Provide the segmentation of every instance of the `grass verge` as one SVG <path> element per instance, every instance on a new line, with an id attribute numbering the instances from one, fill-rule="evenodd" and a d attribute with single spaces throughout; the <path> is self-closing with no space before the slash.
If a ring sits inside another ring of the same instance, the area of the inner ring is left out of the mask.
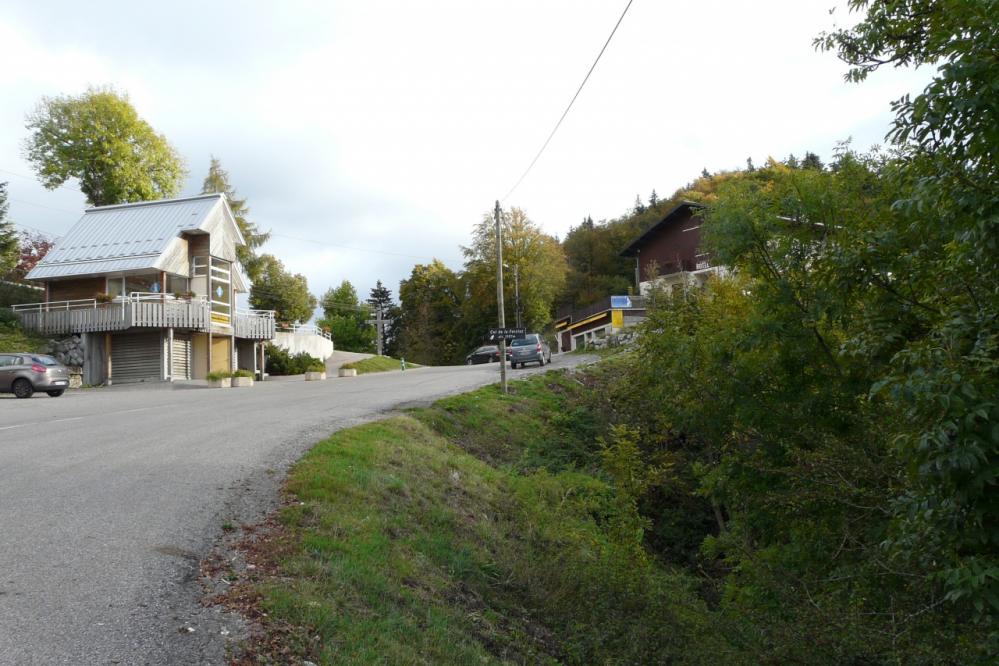
<path id="1" fill-rule="evenodd" d="M 713 643 L 710 615 L 696 596 L 694 579 L 667 569 L 648 558 L 619 520 L 622 506 L 612 484 L 600 474 L 593 454 L 581 450 L 580 442 L 591 439 L 596 425 L 583 414 L 558 415 L 558 408 L 570 405 L 580 383 L 555 372 L 514 383 L 515 395 L 503 396 L 494 386 L 447 399 L 407 415 L 341 431 L 314 447 L 292 470 L 287 481 L 288 503 L 278 516 L 279 529 L 256 547 L 255 573 L 234 594 L 241 599 L 252 597 L 264 630 L 242 663 L 307 659 L 316 663 L 703 663 L 701 649 Z"/>
<path id="2" fill-rule="evenodd" d="M 375 356 L 370 358 L 345 364 L 341 366 L 343 368 L 356 370 L 359 375 L 368 373 L 389 371 L 401 369 L 401 361 L 387 356 Z M 416 364 L 407 362 L 407 368 L 415 368 L 422 367 Z"/>

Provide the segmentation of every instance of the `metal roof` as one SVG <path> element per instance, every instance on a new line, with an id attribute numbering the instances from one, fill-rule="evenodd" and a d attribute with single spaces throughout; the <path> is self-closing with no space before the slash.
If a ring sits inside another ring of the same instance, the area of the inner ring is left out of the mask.
<path id="1" fill-rule="evenodd" d="M 33 280 L 124 271 L 132 271 L 156 268 L 158 260 L 169 248 L 172 241 L 185 231 L 205 231 L 216 214 L 221 214 L 229 220 L 238 244 L 245 244 L 223 194 L 209 194 L 192 197 L 88 208 L 83 216 L 28 275 L 27 279 Z"/>

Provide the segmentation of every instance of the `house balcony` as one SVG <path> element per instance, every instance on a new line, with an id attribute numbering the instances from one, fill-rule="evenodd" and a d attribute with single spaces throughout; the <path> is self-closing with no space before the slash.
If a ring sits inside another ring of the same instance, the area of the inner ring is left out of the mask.
<path id="1" fill-rule="evenodd" d="M 202 297 L 180 298 L 167 294 L 134 293 L 124 297 L 119 297 L 107 302 L 91 299 L 61 301 L 16 305 L 12 308 L 26 330 L 48 335 L 65 335 L 90 332 L 115 332 L 133 328 L 182 329 L 207 332 L 218 332 L 221 326 L 237 337 L 256 339 L 271 339 L 274 335 L 274 313 L 267 311 L 248 311 L 238 313 L 232 323 L 227 314 L 221 323 L 217 312 L 213 315 L 210 302 Z"/>
<path id="2" fill-rule="evenodd" d="M 578 322 L 603 312 L 614 310 L 643 310 L 646 306 L 644 297 L 632 295 L 627 297 L 627 302 L 614 302 L 624 297 L 606 297 L 590 305 L 575 309 L 571 306 L 558 307 L 556 321 L 566 320 L 570 323 Z"/>

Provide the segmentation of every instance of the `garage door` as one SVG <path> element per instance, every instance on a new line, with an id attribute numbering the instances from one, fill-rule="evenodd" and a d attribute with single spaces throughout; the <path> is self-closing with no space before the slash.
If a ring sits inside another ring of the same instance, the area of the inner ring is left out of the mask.
<path id="1" fill-rule="evenodd" d="M 172 369 L 172 376 L 174 380 L 183 380 L 190 379 L 191 363 L 191 340 L 189 335 L 179 334 L 175 334 L 173 342 Z"/>
<path id="2" fill-rule="evenodd" d="M 161 356 L 162 344 L 161 333 L 153 333 L 133 334 L 127 335 L 121 334 L 112 336 L 111 371 L 112 383 L 140 382 L 145 381 L 159 381 L 161 377 Z"/>

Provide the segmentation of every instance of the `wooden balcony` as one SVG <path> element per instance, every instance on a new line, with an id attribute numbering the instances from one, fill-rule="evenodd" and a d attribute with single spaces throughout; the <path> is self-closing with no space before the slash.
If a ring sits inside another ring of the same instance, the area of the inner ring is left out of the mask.
<path id="1" fill-rule="evenodd" d="M 253 339 L 273 339 L 275 334 L 275 311 L 248 310 L 244 311 L 238 310 L 234 322 L 234 334 L 236 338 Z"/>
<path id="2" fill-rule="evenodd" d="M 16 305 L 12 307 L 25 329 L 47 335 L 64 335 L 89 332 L 113 332 L 134 328 L 183 329 L 197 331 L 213 331 L 211 305 L 205 298 L 176 298 L 171 295 L 136 293 L 107 302 L 89 299 Z M 257 339 L 271 339 L 274 335 L 274 313 L 251 311 L 237 315 L 232 332 L 235 336 Z"/>

